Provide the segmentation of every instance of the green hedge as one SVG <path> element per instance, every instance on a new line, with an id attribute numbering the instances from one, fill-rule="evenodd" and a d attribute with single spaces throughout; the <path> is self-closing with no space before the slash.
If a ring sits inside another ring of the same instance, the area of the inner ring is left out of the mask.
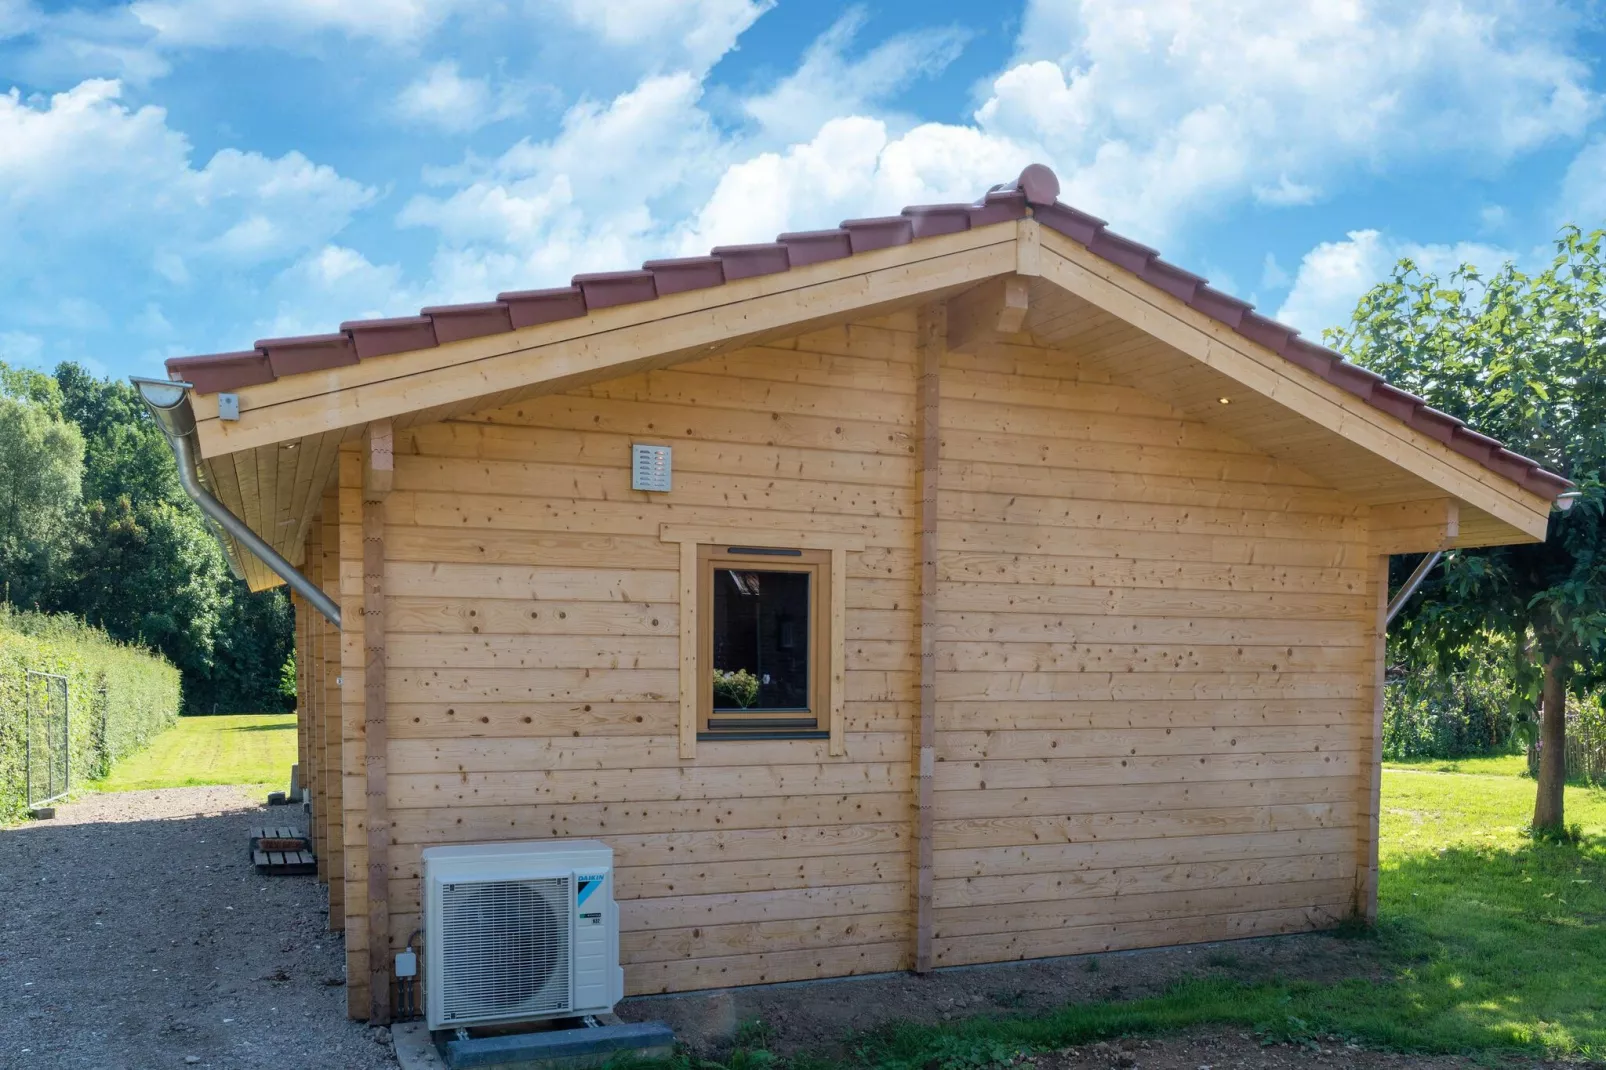
<path id="1" fill-rule="evenodd" d="M 70 711 L 70 776 L 74 786 L 105 776 L 116 761 L 137 751 L 176 720 L 180 704 L 179 671 L 159 655 L 110 639 L 104 632 L 70 616 L 19 612 L 0 602 L 0 820 L 15 819 L 26 809 L 25 756 L 26 752 L 27 670 L 66 676 Z"/>

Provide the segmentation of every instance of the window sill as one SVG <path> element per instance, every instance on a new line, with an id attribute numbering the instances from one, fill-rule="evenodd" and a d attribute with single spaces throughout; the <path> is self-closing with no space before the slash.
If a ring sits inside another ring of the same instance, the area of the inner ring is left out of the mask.
<path id="1" fill-rule="evenodd" d="M 701 742 L 768 740 L 797 740 L 812 741 L 829 740 L 830 734 L 828 730 L 784 730 L 747 730 L 703 731 L 697 732 L 697 740 Z"/>

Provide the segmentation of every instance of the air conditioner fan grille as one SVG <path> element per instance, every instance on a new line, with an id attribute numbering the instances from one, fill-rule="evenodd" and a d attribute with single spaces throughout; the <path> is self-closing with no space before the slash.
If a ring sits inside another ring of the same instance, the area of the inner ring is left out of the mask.
<path id="1" fill-rule="evenodd" d="M 566 1010 L 571 1006 L 569 905 L 573 895 L 568 877 L 541 879 L 451 883 L 443 885 L 441 899 L 443 1007 L 446 1020 L 482 1019 L 541 1014 Z"/>

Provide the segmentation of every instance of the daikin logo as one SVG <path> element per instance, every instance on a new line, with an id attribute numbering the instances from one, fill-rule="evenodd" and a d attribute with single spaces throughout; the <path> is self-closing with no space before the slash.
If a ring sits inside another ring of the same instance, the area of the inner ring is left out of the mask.
<path id="1" fill-rule="evenodd" d="M 582 875 L 576 874 L 577 888 L 577 905 L 584 904 L 587 899 L 604 881 L 606 875 Z"/>

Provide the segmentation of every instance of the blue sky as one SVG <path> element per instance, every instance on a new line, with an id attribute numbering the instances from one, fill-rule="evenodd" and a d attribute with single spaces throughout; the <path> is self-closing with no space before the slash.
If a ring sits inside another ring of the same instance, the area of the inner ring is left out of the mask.
<path id="1" fill-rule="evenodd" d="M 1356 298 L 1402 254 L 1443 270 L 1461 261 L 1541 263 L 1560 224 L 1606 225 L 1606 10 L 1595 0 L 1418 0 L 1402 4 L 1350 0 L 1033 0 L 834 3 L 777 0 L 144 0 L 69 4 L 0 0 L 0 359 L 43 367 L 73 358 L 107 374 L 158 373 L 164 357 L 247 348 L 259 337 L 331 330 L 343 319 L 409 313 L 426 304 L 487 299 L 500 290 L 559 284 L 578 271 L 605 270 L 931 201 L 971 199 L 1035 159 L 1057 170 L 1065 199 L 1311 334 L 1345 319 Z"/>

